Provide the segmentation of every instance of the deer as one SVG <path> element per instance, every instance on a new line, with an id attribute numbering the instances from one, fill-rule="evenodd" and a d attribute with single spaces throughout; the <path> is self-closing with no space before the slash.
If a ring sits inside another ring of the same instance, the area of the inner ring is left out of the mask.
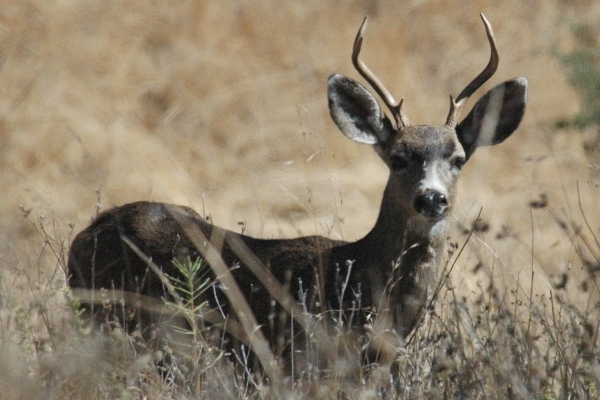
<path id="1" fill-rule="evenodd" d="M 378 217 L 372 229 L 360 240 L 349 242 L 318 236 L 308 236 L 290 239 L 259 239 L 217 227 L 188 207 L 155 202 L 142 201 L 119 206 L 99 214 L 94 221 L 74 238 L 68 256 L 68 282 L 72 289 L 109 289 L 135 293 L 158 299 L 167 294 L 159 272 L 177 276 L 172 261 L 186 257 L 203 257 L 205 247 L 218 240 L 214 248 L 232 280 L 238 287 L 258 325 L 272 346 L 286 330 L 281 320 L 272 316 L 273 293 L 265 287 L 263 274 L 274 278 L 295 302 L 309 303 L 308 312 L 329 312 L 350 320 L 360 330 L 375 312 L 380 318 L 382 329 L 393 334 L 398 345 L 414 330 L 427 308 L 439 279 L 438 275 L 444 258 L 450 215 L 455 204 L 458 180 L 464 165 L 479 147 L 500 144 L 517 129 L 523 117 L 527 100 L 527 79 L 520 77 L 498 84 L 480 98 L 466 117 L 459 122 L 461 111 L 468 99 L 494 75 L 500 61 L 492 25 L 481 13 L 490 48 L 488 65 L 454 98 L 450 95 L 450 109 L 443 126 L 411 125 L 403 109 L 403 100 L 397 101 L 360 57 L 367 17 L 363 21 L 354 41 L 352 59 L 354 67 L 384 103 L 391 116 L 383 111 L 374 95 L 363 85 L 345 75 L 333 74 L 327 79 L 330 116 L 342 133 L 354 142 L 371 145 L 389 170 Z M 208 300 L 226 313 L 233 313 L 225 292 L 232 290 L 230 285 L 217 285 L 207 295 Z M 236 251 L 241 245 L 264 268 L 257 273 L 245 256 Z M 218 283 L 220 273 L 214 272 L 213 277 Z M 194 234 L 204 239 L 194 240 Z"/>

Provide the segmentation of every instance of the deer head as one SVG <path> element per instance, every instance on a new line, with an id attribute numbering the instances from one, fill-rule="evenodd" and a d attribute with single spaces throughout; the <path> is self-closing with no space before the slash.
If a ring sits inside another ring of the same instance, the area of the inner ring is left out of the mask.
<path id="1" fill-rule="evenodd" d="M 364 86 L 349 78 L 336 73 L 328 78 L 328 90 L 330 113 L 337 126 L 347 137 L 357 142 L 372 145 L 391 171 L 382 208 L 391 207 L 394 215 L 402 215 L 409 219 L 415 216 L 427 225 L 444 219 L 454 203 L 457 181 L 462 167 L 478 147 L 500 143 L 513 133 L 523 117 L 527 96 L 527 82 L 525 78 L 518 78 L 504 82 L 496 86 L 480 98 L 466 118 L 457 124 L 462 109 L 470 96 L 488 80 L 497 70 L 499 58 L 492 27 L 486 18 L 481 14 L 491 49 L 490 61 L 482 72 L 466 86 L 455 100 L 450 95 L 450 111 L 443 126 L 411 125 L 402 108 L 402 100 L 398 103 L 376 76 L 359 58 L 366 22 L 365 18 L 355 39 L 352 57 L 354 66 L 385 103 L 393 118 L 387 118 L 372 94 Z M 390 198 L 386 205 L 385 196 Z"/>

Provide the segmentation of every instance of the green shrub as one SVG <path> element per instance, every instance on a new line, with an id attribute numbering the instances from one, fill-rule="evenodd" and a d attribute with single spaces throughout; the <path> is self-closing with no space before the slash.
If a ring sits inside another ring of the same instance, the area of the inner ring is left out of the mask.
<path id="1" fill-rule="evenodd" d="M 582 105 L 581 111 L 571 119 L 560 119 L 555 122 L 555 126 L 560 129 L 572 127 L 581 130 L 592 127 L 595 131 L 595 135 L 585 145 L 586 150 L 595 153 L 600 149 L 600 43 L 590 26 L 583 24 L 574 24 L 572 30 L 576 43 L 575 49 L 567 54 L 556 50 L 556 55 L 566 68 L 570 84 L 578 92 Z"/>

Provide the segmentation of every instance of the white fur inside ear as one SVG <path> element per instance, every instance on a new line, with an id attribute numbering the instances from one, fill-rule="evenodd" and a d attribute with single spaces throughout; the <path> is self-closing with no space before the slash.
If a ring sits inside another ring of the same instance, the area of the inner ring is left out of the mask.
<path id="1" fill-rule="evenodd" d="M 477 147 L 486 146 L 493 144 L 493 140 L 500 120 L 500 114 L 502 110 L 504 94 L 505 90 L 504 86 L 497 86 L 494 90 L 490 91 L 490 95 L 486 106 L 484 115 L 482 120 L 480 133 L 477 142 Z"/>
<path id="2" fill-rule="evenodd" d="M 347 137 L 356 142 L 366 144 L 376 144 L 378 141 L 378 137 L 368 129 L 369 130 L 364 129 L 365 122 L 358 120 L 344 109 L 339 107 L 334 110 L 332 107 L 331 114 L 334 121 L 338 127 Z"/>
<path id="3" fill-rule="evenodd" d="M 381 109 L 374 97 L 370 94 L 366 88 L 351 79 L 338 74 L 333 74 L 328 80 L 328 87 L 329 105 L 331 117 L 338 127 L 347 137 L 356 142 L 373 145 L 386 140 L 389 135 L 383 123 Z"/>

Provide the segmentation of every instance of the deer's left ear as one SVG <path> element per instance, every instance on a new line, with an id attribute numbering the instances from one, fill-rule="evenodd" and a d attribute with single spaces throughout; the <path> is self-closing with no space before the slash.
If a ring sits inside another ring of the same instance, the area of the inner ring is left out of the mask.
<path id="1" fill-rule="evenodd" d="M 520 77 L 498 85 L 485 94 L 475 105 L 471 112 L 456 128 L 457 136 L 465 151 L 467 160 L 473 154 L 477 147 L 497 144 L 502 142 L 516 130 L 524 114 L 527 100 L 527 79 Z"/>

